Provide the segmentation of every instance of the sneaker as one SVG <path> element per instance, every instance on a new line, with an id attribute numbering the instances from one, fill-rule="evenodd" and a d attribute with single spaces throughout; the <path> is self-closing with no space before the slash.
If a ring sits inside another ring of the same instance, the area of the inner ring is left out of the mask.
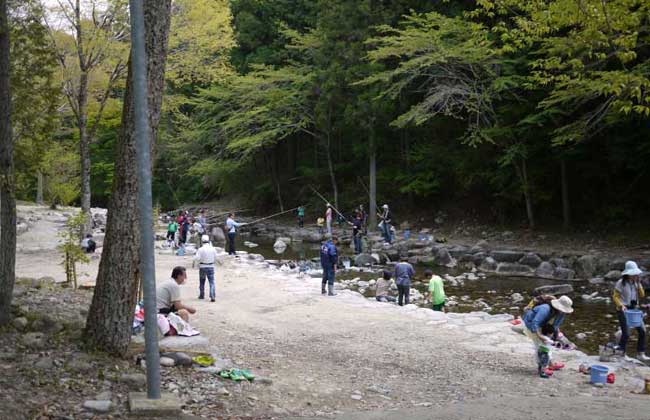
<path id="1" fill-rule="evenodd" d="M 203 300 L 204 298 L 204 296 L 199 296 L 198 298 L 199 300 Z"/>
<path id="2" fill-rule="evenodd" d="M 650 361 L 650 357 L 649 357 L 643 352 L 639 352 L 637 356 L 637 359 L 641 361 L 646 362 Z"/>
<path id="3" fill-rule="evenodd" d="M 215 299 L 213 298 L 210 299 L 211 302 L 215 302 Z"/>

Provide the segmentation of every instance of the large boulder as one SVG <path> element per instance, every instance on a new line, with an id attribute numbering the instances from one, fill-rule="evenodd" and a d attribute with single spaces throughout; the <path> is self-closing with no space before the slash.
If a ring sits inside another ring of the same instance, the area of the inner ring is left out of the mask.
<path id="1" fill-rule="evenodd" d="M 368 265 L 377 264 L 380 262 L 372 256 L 372 255 L 364 253 L 361 254 L 357 255 L 354 260 L 354 264 L 359 267 L 365 266 Z"/>
<path id="2" fill-rule="evenodd" d="M 497 262 L 491 257 L 486 257 L 481 263 L 479 267 L 482 271 L 494 272 L 497 268 Z"/>
<path id="3" fill-rule="evenodd" d="M 524 255 L 524 252 L 514 251 L 510 251 L 504 250 L 506 251 L 491 251 L 491 255 L 494 260 L 498 262 L 515 263 L 519 261 Z"/>
<path id="4" fill-rule="evenodd" d="M 223 229 L 220 227 L 216 226 L 214 227 L 213 227 L 211 232 L 212 240 L 213 242 L 218 243 L 225 243 L 226 241 L 225 235 Z"/>
<path id="5" fill-rule="evenodd" d="M 570 284 L 561 284 L 557 285 L 552 285 L 542 286 L 534 289 L 534 294 L 537 295 L 549 294 L 552 295 L 560 295 L 573 293 L 574 289 Z"/>
<path id="6" fill-rule="evenodd" d="M 529 275 L 533 273 L 533 269 L 529 266 L 516 263 L 499 263 L 496 270 L 497 274 L 508 275 Z"/>
<path id="7" fill-rule="evenodd" d="M 542 260 L 537 254 L 533 253 L 527 253 L 519 260 L 519 264 L 525 265 L 533 268 L 537 268 L 542 262 Z"/>
<path id="8" fill-rule="evenodd" d="M 611 270 L 604 276 L 605 280 L 610 281 L 616 281 L 621 278 L 621 271 L 617 270 Z"/>
<path id="9" fill-rule="evenodd" d="M 540 264 L 535 271 L 535 275 L 538 277 L 545 278 L 552 278 L 555 269 L 553 265 L 549 262 L 544 261 Z"/>
<path id="10" fill-rule="evenodd" d="M 434 264 L 441 266 L 452 267 L 456 266 L 456 261 L 452 257 L 449 252 L 446 248 L 440 248 L 434 256 Z"/>
<path id="11" fill-rule="evenodd" d="M 598 261 L 597 257 L 592 255 L 584 255 L 577 259 L 575 266 L 576 274 L 579 278 L 586 279 L 592 278 L 597 273 Z"/>
<path id="12" fill-rule="evenodd" d="M 453 247 L 449 248 L 448 252 L 453 258 L 457 258 L 468 253 L 470 251 L 468 247 L 460 245 L 458 245 Z"/>
<path id="13" fill-rule="evenodd" d="M 573 280 L 575 277 L 575 271 L 572 270 L 567 268 L 560 267 L 556 267 L 553 274 L 553 277 L 557 279 L 566 280 Z"/>

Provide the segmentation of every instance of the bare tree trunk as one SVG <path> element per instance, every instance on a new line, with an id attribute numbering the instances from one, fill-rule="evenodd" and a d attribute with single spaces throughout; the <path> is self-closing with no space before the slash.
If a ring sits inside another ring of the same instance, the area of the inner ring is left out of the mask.
<path id="1" fill-rule="evenodd" d="M 562 198 L 563 220 L 563 227 L 565 230 L 569 229 L 571 224 L 570 217 L 570 208 L 568 178 L 567 174 L 566 161 L 563 157 L 560 162 L 561 168 L 561 184 Z"/>
<path id="2" fill-rule="evenodd" d="M 7 0 L 0 0 L 0 326 L 9 322 L 11 311 L 11 304 L 15 279 L 16 235 L 16 217 L 15 184 L 13 161 L 13 139 L 11 127 L 11 118 L 10 62 L 9 55 L 10 44 L 7 11 Z"/>
<path id="3" fill-rule="evenodd" d="M 377 190 L 376 179 L 376 142 L 374 130 L 374 121 L 371 121 L 369 129 L 369 208 L 369 224 L 372 232 L 374 231 L 377 225 L 376 191 Z"/>
<path id="4" fill-rule="evenodd" d="M 80 84 L 78 94 L 79 120 L 78 119 L 79 139 L 79 145 L 81 169 L 81 211 L 87 216 L 82 231 L 82 236 L 91 232 L 92 228 L 90 213 L 91 201 L 90 176 L 90 152 L 89 147 L 90 140 L 88 135 L 87 122 L 88 80 L 88 76 L 87 72 L 83 71 L 80 77 Z"/>
<path id="5" fill-rule="evenodd" d="M 525 201 L 527 216 L 530 229 L 535 229 L 535 224 L 531 193 L 530 192 L 530 187 L 528 179 L 527 166 L 526 160 L 522 158 L 521 162 L 521 166 L 514 165 L 520 179 L 522 186 L 523 193 Z"/>
<path id="6" fill-rule="evenodd" d="M 274 189 L 275 189 L 277 199 L 280 207 L 280 211 L 284 211 L 284 208 L 281 191 L 281 187 L 277 171 L 277 150 L 274 148 L 269 159 L 265 153 L 264 155 L 268 166 L 270 171 Z"/>
<path id="7" fill-rule="evenodd" d="M 137 203 L 138 191 L 135 139 L 131 59 L 129 65 L 122 120 L 122 126 L 117 145 L 117 156 L 113 189 L 109 205 L 106 236 L 92 303 L 89 312 L 84 337 L 89 347 L 99 349 L 113 354 L 124 355 L 130 342 L 132 319 L 138 291 L 138 282 L 140 275 L 140 241 L 138 225 L 133 217 L 138 211 Z M 144 0 L 145 18 L 145 37 L 147 56 L 149 120 L 152 148 L 155 140 L 160 116 L 164 83 L 164 74 L 167 44 L 169 29 L 171 0 Z"/>
<path id="8" fill-rule="evenodd" d="M 37 174 L 37 186 L 36 203 L 42 205 L 44 202 L 43 194 L 44 186 L 44 176 L 42 171 L 38 169 Z"/>
<path id="9" fill-rule="evenodd" d="M 334 169 L 332 158 L 331 149 L 331 104 L 328 109 L 327 125 L 326 138 L 326 155 L 328 167 L 334 200 L 334 205 L 337 209 L 339 208 L 338 197 L 338 191 Z"/>

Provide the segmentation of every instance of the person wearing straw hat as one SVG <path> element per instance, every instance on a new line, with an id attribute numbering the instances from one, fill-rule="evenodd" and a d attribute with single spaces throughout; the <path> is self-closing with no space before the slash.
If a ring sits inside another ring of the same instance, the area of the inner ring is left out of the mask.
<path id="1" fill-rule="evenodd" d="M 561 296 L 560 298 L 551 300 L 549 305 L 547 302 L 526 310 L 522 318 L 524 326 L 524 334 L 531 339 L 535 350 L 539 376 L 543 378 L 547 378 L 552 375 L 554 370 L 562 369 L 564 365 L 560 363 L 551 363 L 551 358 L 550 349 L 552 345 L 552 340 L 543 334 L 542 327 L 547 324 L 552 325 L 555 337 L 559 332 L 559 327 L 566 315 L 573 312 L 572 301 L 568 296 Z"/>
<path id="2" fill-rule="evenodd" d="M 645 291 L 641 284 L 639 276 L 643 273 L 634 261 L 627 261 L 622 276 L 615 285 L 613 293 L 613 300 L 617 309 L 617 315 L 621 330 L 621 337 L 617 348 L 625 355 L 626 349 L 629 338 L 629 330 L 625 311 L 638 308 L 641 299 L 645 298 Z M 637 355 L 637 359 L 644 361 L 650 361 L 650 357 L 646 356 L 645 351 L 645 326 L 641 320 L 641 325 L 635 328 L 638 334 Z"/>

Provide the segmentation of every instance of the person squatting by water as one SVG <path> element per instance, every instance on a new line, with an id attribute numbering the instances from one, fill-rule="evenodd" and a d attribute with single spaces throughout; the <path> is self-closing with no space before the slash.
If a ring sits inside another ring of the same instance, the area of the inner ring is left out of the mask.
<path id="1" fill-rule="evenodd" d="M 246 223 L 239 223 L 234 220 L 235 217 L 235 213 L 229 213 L 226 223 L 226 226 L 228 238 L 229 249 L 228 251 L 229 255 L 236 255 L 235 244 L 235 240 L 237 229 L 238 228 L 246 225 Z"/>
<path id="2" fill-rule="evenodd" d="M 388 270 L 384 270 L 382 278 L 378 279 L 376 285 L 376 289 L 375 296 L 377 301 L 382 302 L 395 302 L 396 298 L 389 295 L 391 284 L 392 273 Z"/>
<path id="3" fill-rule="evenodd" d="M 402 307 L 405 303 L 407 306 L 410 302 L 410 292 L 411 280 L 415 273 L 413 266 L 407 262 L 408 258 L 405 254 L 400 257 L 400 262 L 395 266 L 394 273 L 398 290 L 398 305 Z"/>
<path id="4" fill-rule="evenodd" d="M 539 377 L 546 378 L 552 375 L 554 370 L 562 369 L 564 365 L 560 363 L 551 363 L 551 349 L 560 332 L 559 327 L 567 315 L 573 312 L 572 301 L 568 296 L 561 296 L 558 300 L 549 295 L 549 299 L 540 299 L 533 302 L 526 308 L 522 318 L 524 326 L 524 333 L 532 341 L 536 356 Z M 543 327 L 548 324 L 552 329 L 552 338 L 543 334 Z"/>
<path id="5" fill-rule="evenodd" d="M 336 236 L 328 236 L 328 240 L 321 246 L 320 253 L 320 259 L 323 272 L 321 292 L 322 294 L 326 294 L 326 284 L 327 286 L 327 292 L 329 296 L 335 296 L 334 287 L 335 276 L 338 260 L 338 252 L 336 246 L 338 239 Z"/>
<path id="6" fill-rule="evenodd" d="M 645 291 L 640 281 L 640 275 L 642 273 L 635 261 L 627 261 L 625 265 L 625 269 L 622 273 L 622 277 L 616 282 L 613 292 L 613 300 L 617 309 L 617 316 L 621 330 L 621 337 L 617 348 L 624 354 L 626 353 L 627 343 L 629 339 L 629 328 L 625 312 L 629 310 L 638 309 L 641 301 L 645 296 Z M 650 358 L 645 354 L 646 326 L 641 319 L 641 325 L 635 328 L 638 334 L 637 353 L 637 359 L 644 361 L 650 361 Z"/>
<path id="7" fill-rule="evenodd" d="M 211 302 L 215 302 L 216 293 L 214 275 L 214 266 L 217 259 L 217 252 L 210 242 L 209 236 L 204 234 L 201 238 L 202 245 L 198 250 L 194 257 L 194 261 L 198 261 L 199 265 L 199 294 L 198 299 L 204 299 L 205 282 L 207 277 L 209 285 L 209 295 Z"/>

